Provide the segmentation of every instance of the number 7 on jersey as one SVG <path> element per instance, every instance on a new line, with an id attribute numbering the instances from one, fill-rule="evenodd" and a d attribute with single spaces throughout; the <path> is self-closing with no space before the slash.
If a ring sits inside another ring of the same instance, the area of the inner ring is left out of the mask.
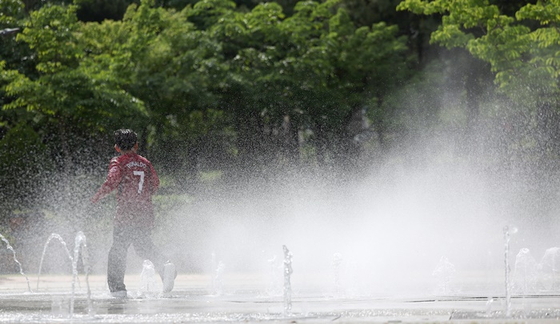
<path id="1" fill-rule="evenodd" d="M 140 180 L 138 184 L 138 194 L 142 193 L 143 187 L 143 186 L 145 175 L 144 171 L 133 171 L 133 174 L 140 177 Z"/>

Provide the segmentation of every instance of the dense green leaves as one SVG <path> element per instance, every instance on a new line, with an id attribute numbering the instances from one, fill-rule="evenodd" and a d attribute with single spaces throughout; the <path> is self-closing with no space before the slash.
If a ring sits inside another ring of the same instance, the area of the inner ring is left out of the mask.
<path id="1" fill-rule="evenodd" d="M 36 206 L 38 198 L 43 190 L 42 183 L 53 169 L 54 165 L 48 155 L 48 150 L 42 142 L 41 137 L 30 127 L 22 122 L 15 127 L 0 140 L 0 189 L 0 209 L 1 207 L 0 216 L 5 217 L 13 210 L 24 210 Z"/>
<path id="2" fill-rule="evenodd" d="M 298 2 L 289 18 L 278 3 L 261 3 L 248 10 L 237 10 L 235 3 L 227 0 L 204 0 L 178 11 L 167 9 L 150 0 L 130 5 L 121 21 L 81 22 L 77 17 L 78 6 L 72 5 L 46 5 L 31 13 L 22 32 L 18 36 L 19 44 L 26 44 L 37 57 L 32 71 L 18 71 L 6 67 L 4 89 L 8 99 L 3 104 L 3 110 L 21 108 L 48 116 L 51 121 L 79 127 L 87 132 L 106 132 L 118 125 L 129 125 L 142 133 L 154 159 L 166 160 L 170 147 L 180 150 L 174 163 L 189 169 L 204 155 L 203 142 L 222 142 L 230 144 L 216 145 L 218 152 L 211 153 L 223 160 L 238 159 L 243 168 L 266 156 L 294 160 L 299 156 L 299 132 L 306 132 L 308 140 L 320 147 L 319 163 L 353 142 L 346 126 L 356 112 L 367 108 L 381 111 L 385 94 L 407 76 L 406 39 L 398 36 L 398 28 L 383 23 L 357 28 L 337 0 Z M 70 128 L 66 126 L 58 138 L 63 141 Z M 74 1 L 80 7 L 89 1 Z"/>
<path id="3" fill-rule="evenodd" d="M 352 5 L 335 0 L 298 2 L 288 15 L 279 3 L 260 3 L 240 10 L 232 0 L 205 0 L 171 10 L 168 2 L 145 0 L 130 4 L 120 20 L 80 21 L 77 12 L 91 1 L 83 0 L 71 5 L 46 4 L 26 17 L 19 2 L 3 10 L 26 24 L 17 37 L 18 46 L 27 45 L 30 68 L 22 69 L 6 55 L 2 83 L 4 111 L 30 111 L 43 117 L 37 129 L 58 123 L 69 133 L 73 132 L 71 124 L 89 134 L 107 134 L 112 128 L 126 126 L 137 129 L 145 141 L 144 145 L 156 162 L 167 162 L 170 149 L 177 151 L 169 169 L 196 171 L 200 160 L 207 160 L 205 143 L 227 143 L 213 146 L 212 156 L 224 161 L 239 160 L 238 166 L 257 165 L 265 160 L 272 164 L 284 160 L 298 161 L 302 146 L 313 147 L 316 156 L 312 160 L 319 163 L 344 163 L 355 158 L 356 137 L 364 128 L 352 129 L 356 117 L 363 113 L 373 125 L 378 139 L 382 140 L 396 123 L 392 105 L 401 104 L 394 97 L 413 74 L 411 55 L 411 41 L 398 26 L 381 21 L 365 26 L 355 23 L 356 13 L 347 11 Z M 484 1 L 432 1 L 410 0 L 401 2 L 398 8 L 420 14 L 442 16 L 442 24 L 432 35 L 431 41 L 450 48 L 459 47 L 467 49 L 474 57 L 490 64 L 498 84 L 506 94 L 521 95 L 528 87 L 534 96 L 551 99 L 556 90 L 558 60 L 556 53 L 555 7 L 549 3 L 506 7 L 520 9 L 515 16 L 501 13 L 503 3 Z M 540 21 L 540 29 L 524 21 Z M 378 4 L 386 7 L 393 3 L 388 0 Z M 13 122 L 4 121 L 7 128 L 15 127 Z M 64 133 L 57 140 L 64 140 Z"/>
<path id="4" fill-rule="evenodd" d="M 45 114 L 64 119 L 65 123 L 83 125 L 92 130 L 103 129 L 108 125 L 103 121 L 108 117 L 126 116 L 130 110 L 143 111 L 143 105 L 120 88 L 112 74 L 90 63 L 90 58 L 86 58 L 83 44 L 79 39 L 79 34 L 82 27 L 75 15 L 75 7 L 46 6 L 32 13 L 25 29 L 18 36 L 18 40 L 27 43 L 37 54 L 36 75 L 28 76 L 15 71 L 7 72 L 10 76 L 11 81 L 6 87 L 6 94 L 15 100 L 4 105 L 4 109 L 21 108 L 40 111 Z"/>
<path id="5" fill-rule="evenodd" d="M 439 122 L 458 132 L 476 134 L 475 126 L 482 111 L 500 117 L 522 108 L 554 125 L 547 113 L 557 108 L 560 67 L 560 36 L 557 29 L 560 6 L 556 1 L 444 0 L 366 1 L 315 0 L 272 2 L 215 0 L 190 1 L 134 0 L 17 1 L 7 0 L 0 4 L 0 27 L 20 29 L 0 37 L 0 139 L 8 137 L 10 146 L 18 133 L 33 133 L 43 145 L 37 148 L 53 156 L 60 170 L 90 157 L 111 154 L 110 133 L 114 128 L 129 127 L 140 132 L 142 151 L 182 188 L 184 182 L 195 183 L 201 171 L 223 170 L 261 176 L 289 165 L 309 165 L 348 170 L 366 148 L 380 155 L 400 140 L 420 134 L 420 129 L 434 130 Z M 490 74 L 507 104 L 483 107 L 481 95 L 495 96 L 494 89 L 482 79 Z M 423 36 L 427 30 L 433 31 L 429 40 L 444 49 L 429 46 Z M 72 158 L 72 149 L 92 155 L 82 159 Z M 453 99 L 451 104 L 438 99 L 442 92 Z M 93 7 L 109 7 L 98 17 Z M 542 125 L 536 118 L 525 125 Z M 454 110 L 442 117 L 442 109 Z M 537 141 L 523 137 L 524 144 Z M 529 147 L 515 143 L 511 147 Z M 467 144 L 473 137 L 465 136 Z"/>
<path id="6" fill-rule="evenodd" d="M 432 41 L 448 47 L 465 47 L 476 57 L 491 64 L 492 69 L 496 74 L 495 80 L 501 89 L 516 99 L 525 98 L 526 104 L 542 100 L 555 102 L 554 97 L 558 90 L 558 65 L 557 54 L 560 50 L 560 44 L 556 24 L 558 17 L 559 5 L 554 1 L 539 1 L 535 4 L 527 4 L 519 9 L 514 17 L 500 13 L 499 7 L 486 1 L 440 1 L 406 0 L 397 7 L 402 10 L 406 9 L 418 14 L 430 15 L 435 14 L 443 15 L 442 24 L 438 30 L 432 34 Z M 530 21 L 540 22 L 541 28 L 530 28 Z"/>
<path id="7" fill-rule="evenodd" d="M 430 15 L 436 14 L 442 16 L 442 25 L 432 34 L 431 41 L 450 48 L 455 47 L 465 48 L 473 56 L 489 64 L 494 75 L 494 81 L 507 100 L 501 110 L 490 109 L 488 113 L 502 118 L 512 124 L 518 124 L 521 131 L 517 135 L 508 130 L 501 141 L 503 146 L 497 149 L 512 155 L 521 156 L 524 161 L 520 168 L 532 168 L 534 172 L 545 178 L 548 173 L 553 171 L 560 152 L 558 141 L 560 134 L 559 119 L 560 113 L 558 97 L 560 86 L 560 69 L 558 57 L 560 53 L 560 38 L 557 30 L 560 5 L 559 1 L 511 2 L 505 5 L 503 1 L 475 0 L 457 1 L 441 0 L 405 0 L 397 7 L 402 10 L 409 10 L 417 14 Z"/>
<path id="8" fill-rule="evenodd" d="M 18 0 L 6 0 L 1 3 L 0 9 L 0 27 L 4 28 L 7 27 L 14 27 L 18 25 L 18 19 L 23 18 L 24 12 L 24 6 L 22 2 Z"/>

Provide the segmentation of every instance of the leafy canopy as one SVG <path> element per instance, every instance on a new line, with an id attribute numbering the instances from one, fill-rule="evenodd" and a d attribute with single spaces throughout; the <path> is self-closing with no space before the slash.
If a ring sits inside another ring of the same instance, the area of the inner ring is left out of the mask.
<path id="1" fill-rule="evenodd" d="M 442 25 L 431 35 L 431 41 L 450 48 L 455 47 L 465 48 L 474 56 L 491 64 L 492 71 L 496 73 L 495 81 L 504 92 L 514 99 L 528 98 L 527 102 L 543 102 L 556 103 L 559 86 L 560 64 L 560 35 L 557 29 L 559 20 L 560 5 L 559 1 L 539 1 L 535 4 L 527 4 L 519 9 L 514 16 L 502 15 L 498 7 L 487 0 L 467 0 L 461 1 L 439 0 L 405 0 L 399 4 L 398 9 L 411 11 L 417 14 L 429 15 L 436 14 L 442 15 Z M 530 27 L 533 21 L 539 22 L 539 27 Z"/>

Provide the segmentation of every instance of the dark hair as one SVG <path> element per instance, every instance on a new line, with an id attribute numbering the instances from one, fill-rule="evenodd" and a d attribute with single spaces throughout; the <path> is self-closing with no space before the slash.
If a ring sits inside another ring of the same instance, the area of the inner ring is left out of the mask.
<path id="1" fill-rule="evenodd" d="M 115 143 L 121 150 L 126 151 L 132 149 L 137 142 L 137 134 L 133 131 L 129 129 L 120 129 L 116 131 L 115 130 L 114 135 Z"/>

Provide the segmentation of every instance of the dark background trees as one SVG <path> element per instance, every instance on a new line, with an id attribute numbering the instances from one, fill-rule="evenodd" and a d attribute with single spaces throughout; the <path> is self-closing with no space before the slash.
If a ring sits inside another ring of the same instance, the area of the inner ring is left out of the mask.
<path id="1" fill-rule="evenodd" d="M 85 174 L 101 177 L 111 154 L 111 132 L 118 127 L 131 127 L 141 136 L 141 150 L 169 177 L 164 186 L 168 192 L 194 192 L 209 180 L 232 184 L 250 178 L 270 179 L 290 170 L 326 170 L 340 180 L 351 176 L 405 147 L 416 146 L 415 163 L 432 153 L 416 144 L 433 135 L 448 131 L 461 149 L 457 159 L 483 159 L 489 168 L 501 168 L 506 161 L 529 161 L 544 168 L 543 174 L 558 167 L 558 75 L 556 21 L 553 5 L 522 1 L 465 2 L 437 7 L 440 1 L 346 0 L 279 2 L 210 0 L 192 1 L 111 1 L 93 0 L 57 1 L 2 1 L 0 29 L 20 28 L 0 36 L 0 142 L 3 201 L 14 201 L 1 210 L 4 216 L 23 206 L 21 198 L 31 195 L 28 182 L 47 172 L 37 169 L 37 162 L 48 158 L 49 164 L 41 167 L 73 177 Z M 22 147 L 32 147 L 34 159 L 21 153 Z M 515 127 L 526 129 L 525 135 L 508 133 Z M 501 129 L 500 135 L 486 134 L 484 129 Z M 495 135 L 499 140 L 485 141 Z"/>

